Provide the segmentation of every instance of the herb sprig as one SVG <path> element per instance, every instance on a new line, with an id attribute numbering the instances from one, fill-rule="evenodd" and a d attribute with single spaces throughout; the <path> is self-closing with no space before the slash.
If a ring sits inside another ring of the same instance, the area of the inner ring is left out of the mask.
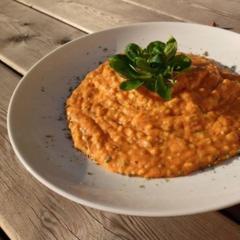
<path id="1" fill-rule="evenodd" d="M 177 42 L 175 38 L 171 37 L 166 43 L 159 41 L 154 41 L 149 43 L 147 47 L 143 49 L 135 43 L 128 44 L 125 50 L 125 54 L 118 54 L 110 57 L 109 60 L 110 66 L 123 77 L 127 80 L 123 81 L 120 85 L 120 89 L 128 91 L 129 90 L 136 89 L 141 86 L 144 86 L 151 91 L 155 92 L 164 99 L 167 100 L 171 99 L 172 92 L 172 88 L 175 83 L 174 76 L 178 73 L 190 67 L 191 65 L 191 59 L 187 56 L 181 53 L 177 54 Z"/>

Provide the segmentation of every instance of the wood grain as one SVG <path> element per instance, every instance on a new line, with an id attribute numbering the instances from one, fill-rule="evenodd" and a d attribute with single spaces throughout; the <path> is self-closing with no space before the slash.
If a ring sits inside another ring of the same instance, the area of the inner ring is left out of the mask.
<path id="1" fill-rule="evenodd" d="M 21 76 L 15 73 L 4 65 L 0 63 L 0 158 L 0 225 L 12 240 L 50 240 L 55 239 L 80 240 L 117 240 L 121 239 L 134 240 L 159 239 L 163 240 L 178 239 L 190 240 L 194 239 L 205 240 L 210 239 L 217 240 L 240 240 L 240 227 L 217 212 L 214 212 L 191 216 L 171 218 L 148 218 L 117 215 L 87 208 L 69 201 L 49 190 L 34 179 L 19 163 L 12 149 L 8 139 L 6 128 L 6 112 L 10 97 Z M 40 58 L 54 48 L 84 33 L 55 19 L 16 2 L 8 0 L 0 0 L 0 59 L 23 74 Z M 86 30 L 90 32 L 109 27 L 136 21 L 145 21 L 174 19 L 166 16 L 165 11 L 151 5 L 155 1 L 149 0 L 149 4 L 144 3 L 150 10 L 135 4 L 144 4 L 137 0 L 133 2 L 103 0 L 100 4 L 96 1 L 70 0 L 52 0 L 50 4 L 48 0 L 20 0 L 26 4 L 30 5 L 34 3 L 33 7 L 67 23 Z M 199 4 L 211 11 L 211 6 L 204 1 L 204 5 L 194 0 L 195 5 Z M 237 10 L 232 19 L 238 21 Z M 225 7 L 221 5 L 223 9 L 215 10 L 222 12 Z M 182 19 L 180 15 L 176 15 L 175 18 Z M 169 14 L 174 16 L 172 9 Z M 167 3 L 160 0 L 157 2 Z M 181 1 L 186 4 L 186 0 Z M 202 17 L 202 22 L 206 21 Z"/>
<path id="2" fill-rule="evenodd" d="M 183 21 L 187 21 L 210 25 L 215 21 L 219 25 L 223 27 L 229 28 L 233 28 L 233 31 L 240 32 L 240 17 L 239 13 L 240 9 L 240 5 L 239 1 L 233 0 L 228 0 L 223 1 L 217 0 L 174 0 L 170 1 L 160 0 L 123 0 L 123 1 L 134 5 L 137 7 L 143 7 L 147 9 L 158 13 L 167 14 L 172 17 L 176 18 Z"/>
<path id="3" fill-rule="evenodd" d="M 240 9 L 240 5 L 238 0 L 230 0 L 226 1 L 218 0 L 194 0 L 190 2 L 192 3 L 192 4 L 200 7 L 201 8 L 206 8 L 212 11 L 212 12 L 216 12 L 217 14 L 230 17 L 234 19 L 240 20 L 240 14 L 239 16 Z"/>
<path id="4" fill-rule="evenodd" d="M 101 4 L 93 0 L 88 1 L 80 0 L 54 0 L 55 5 L 50 5 L 47 0 L 37 1 L 39 0 L 17 0 L 20 2 L 39 10 L 78 28 L 83 29 L 88 32 L 96 31 L 107 27 L 130 23 L 134 22 L 151 21 L 175 20 L 195 22 L 204 24 L 211 25 L 213 21 L 217 22 L 220 26 L 228 28 L 233 28 L 233 30 L 239 32 L 240 30 L 240 17 L 239 13 L 240 9 L 240 5 L 238 1 L 234 0 L 227 1 L 211 0 L 212 1 L 204 0 L 174 0 L 170 1 L 160 0 L 129 0 L 115 1 L 107 0 L 101 1 Z"/>
<path id="5" fill-rule="evenodd" d="M 100 5 L 96 0 L 84 1 L 86 0 L 52 0 L 50 5 L 48 0 L 17 0 L 20 2 L 60 20 L 88 32 L 93 32 L 102 29 L 138 21 L 174 20 L 192 21 L 211 25 L 214 20 L 221 26 L 233 28 L 234 31 L 240 31 L 240 18 L 236 11 L 240 8 L 240 4 L 233 0 L 227 2 L 222 0 L 220 5 L 217 0 L 208 1 L 192 0 L 194 1 L 184 0 L 167 1 L 161 0 L 156 1 L 152 0 L 123 0 L 116 2 L 109 0 L 103 0 Z M 0 59 L 12 66 L 21 73 L 25 73 L 33 63 L 49 51 L 53 49 L 60 44 L 79 35 L 77 30 L 61 23 L 51 18 L 33 10 L 8 0 L 2 0 L 0 4 L 0 15 L 5 20 L 0 22 L 0 30 L 8 37 L 0 38 Z M 18 20 L 24 15 L 25 19 Z"/>
<path id="6" fill-rule="evenodd" d="M 84 33 L 76 29 L 58 21 L 16 2 L 8 0 L 0 0 L 0 7 L 0 59 L 18 71 L 23 74 L 38 60 L 50 51 L 63 44 L 79 36 L 85 35 Z"/>
<path id="7" fill-rule="evenodd" d="M 136 239 L 141 240 L 151 239 L 155 240 L 159 239 L 163 240 L 178 239 L 190 240 L 195 239 L 204 240 L 208 239 L 215 240 L 236 240 L 240 239 L 240 227 L 217 212 L 208 213 L 196 215 L 171 218 L 149 218 L 143 217 L 123 216 L 91 209 L 72 202 L 60 196 L 49 190 L 38 182 L 21 166 L 14 153 L 8 139 L 6 127 L 6 112 L 10 97 L 20 78 L 21 77 L 0 63 L 0 77 L 1 75 L 0 88 L 0 164 L 0 225 L 7 234 L 13 240 L 65 240 L 80 240 L 132 240 Z"/>
<path id="8" fill-rule="evenodd" d="M 51 0 L 51 4 L 49 4 L 49 0 L 17 0 L 20 2 L 40 11 L 69 24 L 90 33 L 115 26 L 124 25 L 129 23 L 151 21 L 171 21 L 177 19 L 170 17 L 166 14 L 157 13 L 157 12 L 133 5 L 123 1 L 101 0 L 100 2 L 95 0 Z"/>

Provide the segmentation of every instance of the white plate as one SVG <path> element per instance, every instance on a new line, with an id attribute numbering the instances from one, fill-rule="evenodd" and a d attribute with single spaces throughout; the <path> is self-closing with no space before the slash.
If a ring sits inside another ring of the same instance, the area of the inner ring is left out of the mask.
<path id="1" fill-rule="evenodd" d="M 16 154 L 24 166 L 41 182 L 54 191 L 74 201 L 94 208 L 122 214 L 149 216 L 173 216 L 197 213 L 226 207 L 240 202 L 240 160 L 235 159 L 215 168 L 184 177 L 173 178 L 168 181 L 163 179 L 147 180 L 140 178 L 122 176 L 107 172 L 87 159 L 79 152 L 73 149 L 71 141 L 65 137 L 66 121 L 61 119 L 64 111 L 64 102 L 69 93 L 69 87 L 75 85 L 82 76 L 97 66 L 99 61 L 106 59 L 108 55 L 117 52 L 122 52 L 127 43 L 135 42 L 143 46 L 154 40 L 166 40 L 172 35 L 178 40 L 180 51 L 202 54 L 207 50 L 211 57 L 229 66 L 234 65 L 240 66 L 240 35 L 235 33 L 217 28 L 194 24 L 166 22 L 136 24 L 112 29 L 96 33 L 73 41 L 54 51 L 35 64 L 21 81 L 14 92 L 10 104 L 8 114 L 8 128 L 10 139 Z"/>

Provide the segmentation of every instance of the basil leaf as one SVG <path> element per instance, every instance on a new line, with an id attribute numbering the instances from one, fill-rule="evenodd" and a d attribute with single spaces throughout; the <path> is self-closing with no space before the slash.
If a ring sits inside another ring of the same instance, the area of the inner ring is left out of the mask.
<path id="1" fill-rule="evenodd" d="M 136 57 L 135 61 L 136 65 L 137 68 L 142 70 L 145 71 L 151 72 L 155 72 L 155 69 L 152 68 L 145 58 L 141 57 Z"/>
<path id="2" fill-rule="evenodd" d="M 175 38 L 174 37 L 170 37 L 166 43 L 166 45 L 170 44 L 171 43 L 176 43 L 177 45 L 177 42 Z"/>
<path id="3" fill-rule="evenodd" d="M 160 53 L 157 54 L 153 56 L 148 59 L 148 62 L 152 68 L 160 67 L 160 66 L 164 65 L 165 62 L 164 55 Z"/>
<path id="4" fill-rule="evenodd" d="M 190 67 L 191 63 L 191 59 L 187 56 L 183 54 L 178 54 L 180 55 L 176 55 L 172 61 L 171 65 L 172 65 L 175 71 L 181 71 L 189 67 Z"/>
<path id="5" fill-rule="evenodd" d="M 171 98 L 172 91 L 171 86 L 169 86 L 165 83 L 162 75 L 159 75 L 156 80 L 155 91 L 165 100 L 170 100 Z"/>
<path id="6" fill-rule="evenodd" d="M 111 67 L 124 77 L 132 79 L 134 75 L 135 77 L 136 71 L 135 73 L 133 69 L 130 65 L 128 58 L 124 55 L 122 55 L 118 54 L 118 55 L 113 56 L 109 58 L 109 63 Z"/>
<path id="7" fill-rule="evenodd" d="M 149 44 L 148 45 L 146 49 L 146 51 L 147 51 L 149 55 L 155 55 L 159 53 L 162 53 L 165 47 L 165 43 L 164 43 L 160 41 L 154 41 Z"/>
<path id="8" fill-rule="evenodd" d="M 174 68 L 172 66 L 168 65 L 165 69 L 163 73 L 162 74 L 165 79 L 168 79 L 172 77 Z"/>
<path id="9" fill-rule="evenodd" d="M 149 43 L 147 47 L 143 49 L 136 44 L 132 43 L 127 46 L 125 50 L 125 55 L 119 54 L 109 58 L 109 63 L 111 67 L 123 77 L 127 80 L 120 84 L 120 88 L 124 90 L 128 90 L 135 89 L 143 85 L 149 90 L 155 92 L 165 100 L 170 100 L 172 93 L 172 88 L 175 83 L 173 76 L 175 76 L 180 72 L 187 68 L 191 65 L 191 59 L 187 56 L 183 54 L 177 54 L 177 43 L 175 38 L 171 37 L 166 43 L 160 41 L 156 41 Z"/>
<path id="10" fill-rule="evenodd" d="M 128 58 L 133 62 L 135 62 L 135 58 L 141 55 L 142 54 L 142 50 L 138 45 L 134 43 L 129 43 L 131 44 L 128 44 L 125 50 L 125 53 Z"/>
<path id="11" fill-rule="evenodd" d="M 147 72 L 139 73 L 138 73 L 130 63 L 128 59 L 125 55 L 117 54 L 119 55 L 115 55 L 109 58 L 109 63 L 111 67 L 115 70 L 121 75 L 125 78 L 130 80 L 135 79 L 148 79 L 152 77 L 152 74 Z"/>
<path id="12" fill-rule="evenodd" d="M 164 53 L 167 61 L 168 61 L 173 58 L 176 54 L 177 50 L 177 43 L 175 38 L 171 37 L 167 42 L 165 47 L 164 49 Z"/>
<path id="13" fill-rule="evenodd" d="M 120 89 L 124 90 L 126 91 L 135 89 L 141 86 L 142 84 L 143 86 L 144 81 L 136 79 L 134 80 L 123 81 L 120 85 Z"/>
<path id="14" fill-rule="evenodd" d="M 156 83 L 155 85 L 156 79 L 152 79 L 144 82 L 144 86 L 149 90 L 151 91 L 155 91 L 155 87 Z"/>

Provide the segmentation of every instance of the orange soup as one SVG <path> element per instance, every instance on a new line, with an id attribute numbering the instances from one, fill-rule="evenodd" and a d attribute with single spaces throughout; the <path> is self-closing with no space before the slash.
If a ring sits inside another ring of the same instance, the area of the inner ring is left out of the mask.
<path id="1" fill-rule="evenodd" d="M 191 69 L 176 76 L 177 83 L 173 86 L 173 96 L 171 100 L 167 101 L 143 87 L 130 91 L 122 91 L 118 86 L 124 79 L 110 67 L 108 62 L 104 63 L 85 77 L 67 100 L 66 109 L 68 124 L 73 140 L 74 146 L 106 169 L 120 174 L 150 178 L 171 177 L 186 175 L 194 171 L 214 165 L 237 154 L 240 147 L 240 76 L 231 72 L 225 68 L 221 67 L 213 61 L 201 56 L 189 55 L 192 60 L 192 65 Z"/>

